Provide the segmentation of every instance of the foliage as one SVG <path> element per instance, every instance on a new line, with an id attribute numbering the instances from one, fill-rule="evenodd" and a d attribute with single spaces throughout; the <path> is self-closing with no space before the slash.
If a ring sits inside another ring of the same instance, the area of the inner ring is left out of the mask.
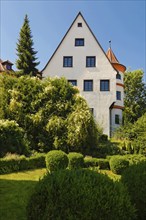
<path id="1" fill-rule="evenodd" d="M 109 160 L 107 159 L 99 159 L 98 157 L 97 161 L 99 169 L 106 169 L 104 170 L 108 169 L 107 170 L 110 168 L 109 165 Z"/>
<path id="2" fill-rule="evenodd" d="M 68 158 L 66 153 L 60 150 L 53 150 L 49 152 L 48 152 L 46 156 L 46 166 L 48 171 L 51 172 L 55 171 L 60 170 L 66 169 L 68 165 Z"/>
<path id="3" fill-rule="evenodd" d="M 128 124 L 127 126 L 121 127 L 120 127 L 116 133 L 116 138 L 118 138 L 122 139 L 126 141 L 126 150 L 130 152 L 128 153 L 142 154 L 146 155 L 146 113 L 145 113 L 133 124 Z M 131 145 L 129 150 L 129 144 Z"/>
<path id="4" fill-rule="evenodd" d="M 42 81 L 37 78 L 32 78 L 24 76 L 17 78 L 5 75 L 0 77 L 0 86 L 1 84 L 0 93 L 0 118 L 3 119 L 15 120 L 19 126 L 25 131 L 25 137 L 30 145 L 30 149 L 42 152 L 47 152 L 54 149 L 60 149 L 68 153 L 71 151 L 75 151 L 84 153 L 91 148 L 96 149 L 101 132 L 100 128 L 95 123 L 85 100 L 78 95 L 79 91 L 70 85 L 65 78 L 49 78 Z"/>
<path id="5" fill-rule="evenodd" d="M 144 115 L 137 120 L 134 124 L 132 132 L 133 137 L 132 138 L 132 143 L 134 150 L 135 153 L 140 153 L 146 155 L 146 112 Z"/>
<path id="6" fill-rule="evenodd" d="M 137 218 L 138 220 L 142 220 L 146 219 L 146 181 L 146 161 L 144 161 L 139 163 L 138 163 L 131 166 L 127 169 L 125 171 L 122 175 L 121 180 L 121 181 L 127 188 L 131 198 L 132 203 L 135 205 L 137 212 Z"/>
<path id="7" fill-rule="evenodd" d="M 7 156 L 1 159 L 0 160 L 0 174 L 12 173 L 13 172 L 24 170 L 34 169 L 39 168 L 44 168 L 46 166 L 45 159 L 45 154 L 37 154 L 34 156 L 28 158 L 22 155 L 23 156 L 13 155 L 14 154 Z"/>
<path id="8" fill-rule="evenodd" d="M 109 162 L 110 164 L 110 168 L 113 173 L 118 174 L 122 174 L 123 171 L 128 167 L 129 167 L 129 161 L 123 158 L 124 157 L 120 156 L 115 155 L 117 156 L 112 156 Z"/>
<path id="9" fill-rule="evenodd" d="M 97 167 L 98 166 L 98 162 L 97 158 L 95 158 L 87 156 L 87 157 L 84 158 L 84 164 L 85 168 L 92 167 Z"/>
<path id="10" fill-rule="evenodd" d="M 99 142 L 99 143 L 96 155 L 96 157 L 102 158 L 101 157 L 105 158 L 107 155 L 115 155 L 122 154 L 122 153 L 121 149 L 117 146 L 118 145 L 111 142 L 108 140 L 109 141 L 105 141 Z"/>
<path id="11" fill-rule="evenodd" d="M 35 50 L 34 52 L 33 44 L 34 44 L 32 39 L 31 28 L 30 30 L 29 20 L 27 15 L 25 15 L 24 22 L 22 27 L 20 31 L 20 34 L 19 39 L 17 45 L 17 52 L 18 58 L 16 62 L 17 68 L 21 71 L 23 75 L 27 75 L 36 76 L 38 72 L 37 68 L 36 68 L 39 63 L 40 62 L 36 62 L 37 58 L 35 56 L 37 52 Z"/>
<path id="12" fill-rule="evenodd" d="M 129 196 L 123 185 L 117 182 L 114 182 L 106 176 L 93 171 L 85 170 L 79 169 L 81 170 L 67 170 L 54 172 L 51 174 L 47 174 L 44 179 L 40 181 L 31 197 L 27 207 L 27 215 L 29 220 L 41 219 L 44 220 L 48 219 L 52 220 L 56 219 L 60 220 L 64 219 L 77 220 L 100 220 L 105 219 L 120 220 L 129 219 L 134 220 L 135 218 L 134 209 L 131 205 Z"/>
<path id="13" fill-rule="evenodd" d="M 86 168 L 89 167 L 97 167 L 97 165 L 99 169 L 109 169 L 109 160 L 107 159 L 99 158 L 85 157 L 84 160 L 84 165 Z"/>
<path id="14" fill-rule="evenodd" d="M 73 107 L 73 112 L 69 115 L 68 120 L 68 134 L 67 143 L 69 147 L 70 145 L 70 151 L 75 151 L 82 152 L 82 153 L 88 150 L 89 149 L 95 149 L 98 144 L 98 141 L 101 134 L 102 133 L 100 128 L 95 124 L 92 114 L 90 112 L 86 102 L 81 96 L 76 96 L 76 102 L 74 106 Z"/>
<path id="15" fill-rule="evenodd" d="M 75 169 L 82 168 L 84 165 L 84 158 L 82 154 L 74 152 L 72 152 L 68 154 L 69 164 L 68 165 L 69 169 Z"/>
<path id="16" fill-rule="evenodd" d="M 125 93 L 124 106 L 125 106 L 124 111 L 124 124 L 127 125 L 127 124 L 135 122 L 139 118 L 146 112 L 146 86 L 143 81 L 143 75 L 144 75 L 143 71 L 139 70 L 136 70 L 132 72 L 130 71 L 124 74 L 124 83 L 125 87 L 124 91 Z"/>
<path id="17" fill-rule="evenodd" d="M 0 157 L 4 156 L 7 152 L 22 154 L 23 154 L 27 155 L 29 152 L 27 142 L 24 137 L 24 133 L 25 134 L 23 129 L 19 127 L 19 125 L 14 121 L 4 120 L 0 120 Z"/>
<path id="18" fill-rule="evenodd" d="M 129 165 L 137 164 L 138 163 L 142 161 L 146 161 L 146 157 L 144 155 L 140 154 L 131 154 L 133 155 L 127 154 L 129 155 L 124 155 L 123 158 L 129 161 Z"/>

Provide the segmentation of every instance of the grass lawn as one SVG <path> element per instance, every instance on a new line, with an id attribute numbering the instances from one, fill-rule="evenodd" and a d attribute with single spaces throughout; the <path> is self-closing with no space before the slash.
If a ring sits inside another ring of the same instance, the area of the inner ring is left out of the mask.
<path id="1" fill-rule="evenodd" d="M 46 170 L 47 169 L 35 169 L 37 170 L 26 171 L 8 174 L 2 175 L 0 175 L 0 220 L 26 220 L 26 208 L 27 202 L 38 180 L 45 174 Z M 111 171 L 107 170 L 100 170 L 99 172 L 106 174 L 111 178 L 114 180 L 118 180 L 121 176 L 113 174 Z"/>
<path id="2" fill-rule="evenodd" d="M 38 180 L 43 176 L 46 171 L 46 169 L 36 169 L 38 170 L 27 171 L 15 173 L 10 174 L 0 175 L 0 220 L 26 220 L 26 205 L 31 193 L 32 193 L 35 186 Z"/>

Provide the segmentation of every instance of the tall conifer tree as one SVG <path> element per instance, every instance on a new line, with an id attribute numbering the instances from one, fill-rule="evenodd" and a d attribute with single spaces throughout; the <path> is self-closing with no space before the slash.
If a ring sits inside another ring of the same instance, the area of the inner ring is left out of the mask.
<path id="1" fill-rule="evenodd" d="M 24 22 L 22 27 L 20 31 L 19 37 L 16 50 L 17 50 L 17 54 L 18 58 L 16 61 L 16 65 L 18 69 L 22 72 L 23 75 L 27 75 L 36 76 L 38 72 L 37 65 L 41 62 L 36 62 L 37 58 L 35 56 L 37 53 L 37 51 L 34 51 L 33 44 L 34 44 L 32 39 L 31 28 L 30 30 L 29 20 L 27 15 L 25 15 Z"/>

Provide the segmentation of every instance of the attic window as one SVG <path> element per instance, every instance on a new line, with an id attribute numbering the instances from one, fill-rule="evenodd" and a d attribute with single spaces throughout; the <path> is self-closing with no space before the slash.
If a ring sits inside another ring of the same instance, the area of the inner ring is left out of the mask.
<path id="1" fill-rule="evenodd" d="M 78 23 L 78 27 L 82 27 L 82 23 Z"/>

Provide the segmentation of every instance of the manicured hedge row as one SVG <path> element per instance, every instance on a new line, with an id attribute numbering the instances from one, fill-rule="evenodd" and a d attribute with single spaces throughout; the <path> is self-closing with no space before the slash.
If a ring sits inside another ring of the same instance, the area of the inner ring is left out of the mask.
<path id="1" fill-rule="evenodd" d="M 121 175 L 124 170 L 129 167 L 129 161 L 124 158 L 124 157 L 117 155 L 115 156 L 113 156 L 110 160 L 110 168 L 112 172 L 116 174 L 120 174 Z"/>
<path id="2" fill-rule="evenodd" d="M 17 158 L 9 159 L 4 159 L 6 158 L 0 159 L 0 174 L 4 174 L 8 173 L 15 172 L 23 170 L 27 170 L 31 169 L 42 168 L 46 167 L 45 158 L 45 154 L 38 154 L 35 156 L 33 156 L 29 158 L 24 157 L 26 156 L 21 156 Z"/>
<path id="3" fill-rule="evenodd" d="M 82 154 L 74 152 L 72 152 L 68 154 L 69 164 L 68 165 L 69 169 L 78 169 L 84 167 L 84 156 Z"/>
<path id="4" fill-rule="evenodd" d="M 84 160 L 84 165 L 86 168 L 91 167 L 97 167 L 98 165 L 99 169 L 109 169 L 109 160 L 107 159 L 93 158 L 89 157 L 85 157 Z"/>

